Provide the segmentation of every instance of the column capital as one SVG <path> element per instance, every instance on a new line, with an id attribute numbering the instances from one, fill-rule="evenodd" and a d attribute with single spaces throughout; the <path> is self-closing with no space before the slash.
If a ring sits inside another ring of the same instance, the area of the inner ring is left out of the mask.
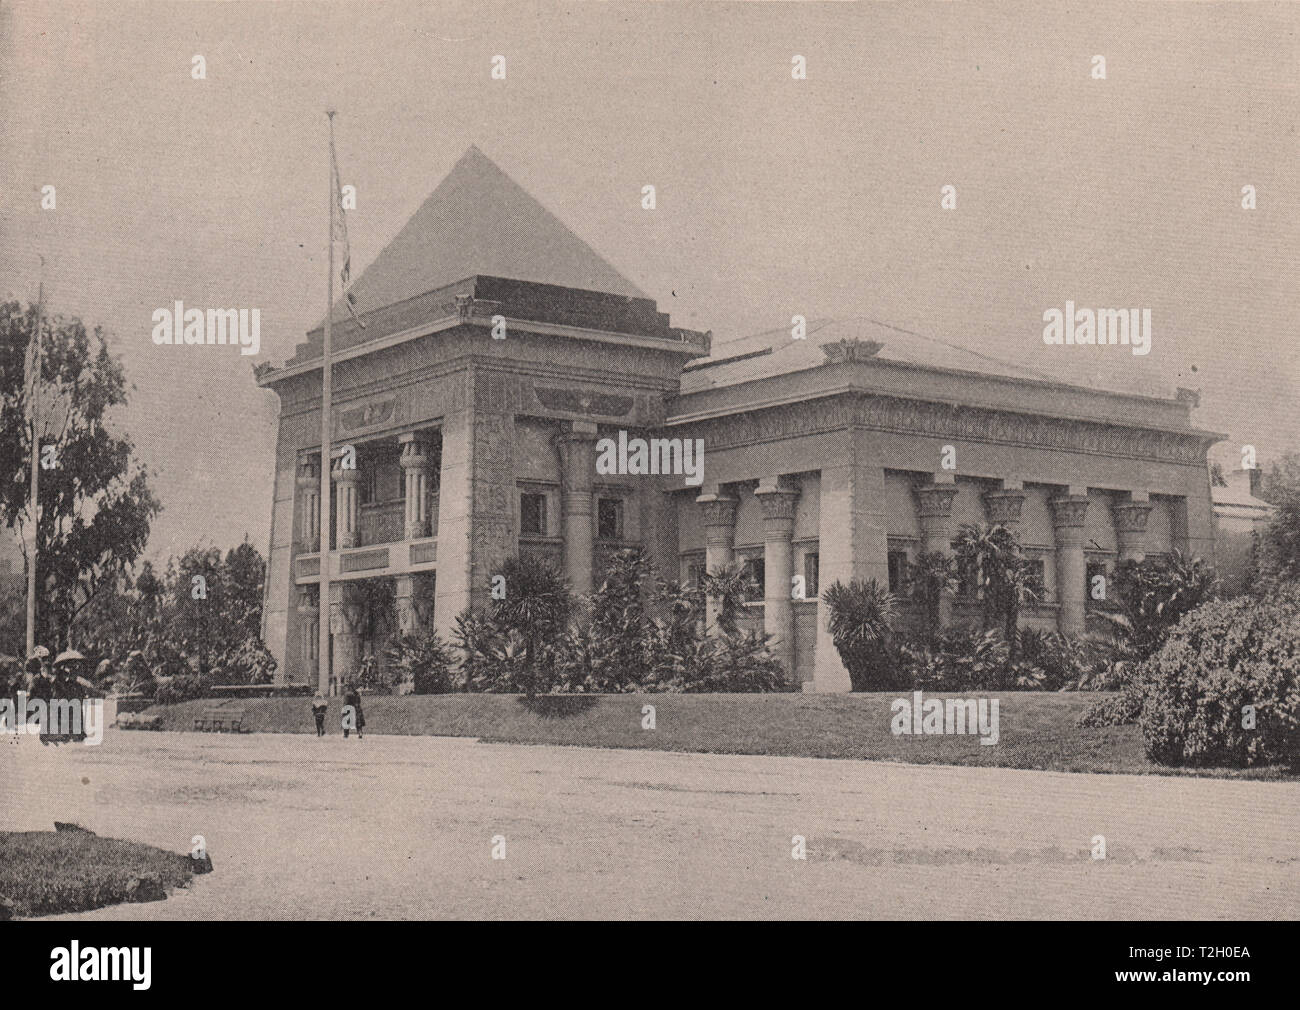
<path id="1" fill-rule="evenodd" d="M 299 461 L 297 473 L 297 484 L 305 489 L 319 485 L 319 469 L 318 460 L 308 457 Z"/>
<path id="2" fill-rule="evenodd" d="M 951 517 L 953 503 L 959 492 L 958 487 L 954 484 L 931 484 L 915 488 L 920 504 L 920 517 L 925 518 L 940 518 L 947 519 Z"/>
<path id="3" fill-rule="evenodd" d="M 765 539 L 791 539 L 793 532 L 795 510 L 799 494 L 797 489 L 775 485 L 765 486 L 761 483 L 754 496 L 759 500 L 763 515 Z"/>
<path id="4" fill-rule="evenodd" d="M 349 468 L 345 469 L 336 463 L 332 470 L 332 475 L 333 481 L 337 484 L 341 484 L 354 483 L 360 480 L 360 470 L 356 468 Z"/>
<path id="5" fill-rule="evenodd" d="M 705 527 L 734 527 L 737 508 L 739 503 L 737 499 L 726 495 L 716 494 L 705 494 L 697 497 L 695 502 L 703 507 L 704 523 Z"/>
<path id="6" fill-rule="evenodd" d="M 1006 525 L 1014 524 L 1020 522 L 1022 509 L 1026 496 L 1022 490 L 1004 489 L 985 493 L 984 500 L 990 523 Z"/>
<path id="7" fill-rule="evenodd" d="M 422 439 L 413 438 L 401 442 L 402 448 L 400 458 L 400 464 L 403 469 L 423 469 L 427 466 L 428 460 L 426 444 Z"/>
<path id="8" fill-rule="evenodd" d="M 1130 501 L 1111 503 L 1111 511 L 1114 524 L 1117 532 L 1127 532 L 1142 533 L 1146 531 L 1149 514 L 1152 510 L 1151 502 Z"/>
<path id="9" fill-rule="evenodd" d="M 1084 528 L 1090 499 L 1085 495 L 1069 494 L 1051 499 L 1049 503 L 1052 513 L 1054 528 L 1058 529 Z"/>

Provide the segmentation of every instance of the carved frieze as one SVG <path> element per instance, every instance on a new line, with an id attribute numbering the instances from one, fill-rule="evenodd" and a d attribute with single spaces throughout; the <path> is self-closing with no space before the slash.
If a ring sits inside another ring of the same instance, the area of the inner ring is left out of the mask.
<path id="1" fill-rule="evenodd" d="M 818 401 L 806 401 L 745 414 L 733 414 L 692 427 L 692 432 L 704 436 L 711 450 L 731 448 L 853 426 L 933 437 L 952 437 L 971 441 L 1030 446 L 1190 464 L 1204 462 L 1205 442 L 1201 435 L 1158 431 L 1103 422 L 1077 421 L 1014 412 L 871 395 L 845 395 Z"/>
<path id="2" fill-rule="evenodd" d="M 626 416 L 633 408 L 635 401 L 633 397 L 578 389 L 563 389 L 535 386 L 534 391 L 538 400 L 545 409 L 585 415 L 616 417 Z"/>

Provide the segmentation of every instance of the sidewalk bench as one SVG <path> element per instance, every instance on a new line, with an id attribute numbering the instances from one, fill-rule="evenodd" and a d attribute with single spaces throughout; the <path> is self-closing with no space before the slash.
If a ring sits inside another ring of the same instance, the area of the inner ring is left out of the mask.
<path id="1" fill-rule="evenodd" d="M 194 718 L 194 728 L 198 730 L 242 732 L 242 724 L 245 714 L 245 709 L 212 708 L 204 710 L 200 716 Z"/>

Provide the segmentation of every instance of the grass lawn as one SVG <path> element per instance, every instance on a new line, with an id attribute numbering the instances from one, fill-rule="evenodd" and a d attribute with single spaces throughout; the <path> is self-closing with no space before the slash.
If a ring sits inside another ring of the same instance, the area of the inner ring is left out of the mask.
<path id="1" fill-rule="evenodd" d="M 188 857 L 134 842 L 100 837 L 84 830 L 39 832 L 0 832 L 0 899 L 7 899 L 15 918 L 90 910 L 131 900 L 144 900 L 144 890 L 163 891 L 188 884 L 192 874 Z M 146 881 L 146 887 L 137 887 L 138 881 Z"/>
<path id="2" fill-rule="evenodd" d="M 1291 780 L 1298 776 L 1284 768 L 1183 770 L 1164 768 L 1146 760 L 1137 726 L 1085 729 L 1074 725 L 1081 712 L 1105 695 L 1095 693 L 999 692 L 1000 742 L 981 746 L 978 736 L 892 735 L 890 705 L 899 693 L 839 695 L 793 694 L 656 694 L 540 696 L 531 703 L 519 695 L 467 694 L 364 698 L 368 733 L 478 737 L 485 741 L 892 761 L 1106 773 L 1152 773 Z M 308 697 L 225 702 L 227 707 L 245 708 L 244 729 L 256 732 L 315 733 Z M 194 717 L 215 704 L 211 699 L 150 708 L 147 713 L 161 715 L 165 730 L 192 730 Z M 340 734 L 341 699 L 331 699 L 326 725 L 331 736 Z M 655 706 L 656 729 L 642 730 L 642 705 Z"/>

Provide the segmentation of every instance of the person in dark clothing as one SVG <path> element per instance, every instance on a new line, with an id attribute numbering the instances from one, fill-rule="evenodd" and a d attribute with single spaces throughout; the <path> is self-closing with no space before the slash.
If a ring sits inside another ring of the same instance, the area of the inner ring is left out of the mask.
<path id="1" fill-rule="evenodd" d="M 39 734 L 42 744 L 48 745 L 53 739 L 49 709 L 50 703 L 55 696 L 54 681 L 47 664 L 48 650 L 39 646 L 33 652 L 27 663 L 28 681 L 27 690 L 29 702 L 39 701 L 43 702 L 44 713 L 36 715 L 40 730 Z"/>
<path id="2" fill-rule="evenodd" d="M 318 737 L 326 735 L 325 730 L 325 720 L 327 712 L 328 704 L 321 694 L 317 693 L 314 698 L 311 705 L 311 709 L 314 719 Z"/>
<path id="3" fill-rule="evenodd" d="M 359 691 L 355 685 L 349 685 L 344 698 L 343 719 L 343 732 L 345 739 L 348 738 L 350 729 L 355 728 L 358 738 L 362 738 L 362 731 L 365 724 L 365 720 Z"/>

